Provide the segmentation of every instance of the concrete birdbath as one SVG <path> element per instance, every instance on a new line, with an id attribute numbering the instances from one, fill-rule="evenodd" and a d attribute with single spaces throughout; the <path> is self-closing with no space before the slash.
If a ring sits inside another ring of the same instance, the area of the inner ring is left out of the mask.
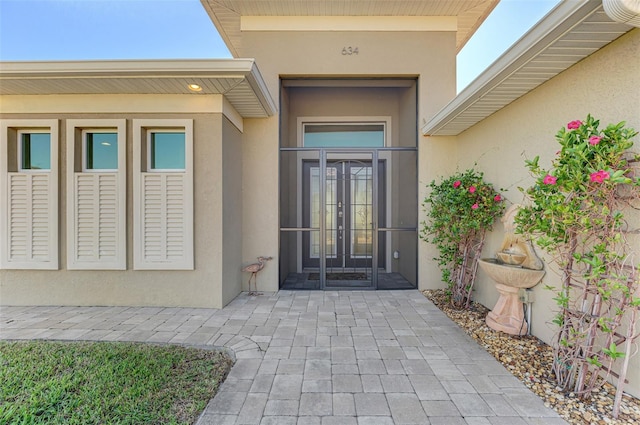
<path id="1" fill-rule="evenodd" d="M 518 296 L 520 289 L 530 289 L 539 283 L 545 274 L 542 262 L 537 256 L 530 242 L 514 234 L 514 219 L 520 205 L 513 205 L 507 211 L 501 220 L 505 228 L 505 235 L 501 249 L 494 258 L 479 259 L 479 265 L 496 283 L 496 288 L 499 294 L 499 298 L 492 311 L 488 313 L 486 320 L 487 325 L 495 330 L 502 331 L 512 335 L 525 335 L 528 331 L 528 325 L 524 318 L 523 305 Z"/>

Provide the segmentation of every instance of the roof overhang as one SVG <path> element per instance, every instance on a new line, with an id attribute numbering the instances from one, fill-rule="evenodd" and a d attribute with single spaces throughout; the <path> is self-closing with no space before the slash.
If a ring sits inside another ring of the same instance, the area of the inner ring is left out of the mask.
<path id="1" fill-rule="evenodd" d="M 182 94 L 195 96 L 210 94 L 222 94 L 243 118 L 259 118 L 274 115 L 277 110 L 276 104 L 269 92 L 253 59 L 223 59 L 221 60 L 155 60 L 133 61 L 67 61 L 45 62 L 0 62 L 0 95 L 102 94 Z M 196 93 L 189 89 L 189 85 L 197 84 L 202 90 Z"/>
<path id="2" fill-rule="evenodd" d="M 580 1 L 562 1 L 537 24 L 491 65 L 455 98 L 422 127 L 422 134 L 429 136 L 446 136 L 457 135 L 514 101 L 631 30 L 632 26 L 612 21 L 604 12 L 600 0 L 584 0 Z"/>
<path id="3" fill-rule="evenodd" d="M 237 57 L 242 51 L 242 17 L 284 17 L 288 19 L 297 17 L 455 17 L 457 22 L 456 49 L 460 50 L 499 2 L 499 0 L 397 0 L 390 1 L 376 0 L 260 0 L 200 0 L 232 54 Z M 326 31 L 340 30 L 327 26 Z"/>

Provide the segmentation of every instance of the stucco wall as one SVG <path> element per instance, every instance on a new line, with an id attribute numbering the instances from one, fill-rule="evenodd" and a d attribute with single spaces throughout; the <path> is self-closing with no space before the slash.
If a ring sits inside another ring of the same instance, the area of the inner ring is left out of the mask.
<path id="1" fill-rule="evenodd" d="M 485 172 L 485 178 L 496 186 L 507 189 L 505 195 L 508 203 L 521 203 L 525 200 L 517 187 L 529 187 L 533 182 L 524 165 L 524 161 L 539 155 L 541 166 L 548 167 L 559 148 L 554 136 L 558 130 L 571 120 L 584 119 L 589 113 L 600 120 L 602 127 L 625 120 L 629 126 L 640 130 L 640 30 L 636 29 L 612 43 L 458 136 L 454 142 L 458 150 L 458 162 L 460 169 L 465 169 L 477 162 L 477 168 Z M 547 274 L 541 284 L 534 288 L 535 296 L 532 312 L 532 332 L 548 343 L 553 337 L 556 328 L 550 323 L 555 305 L 552 292 L 544 289 L 545 285 L 559 285 L 558 271 L 547 265 Z M 478 275 L 475 298 L 490 308 L 494 305 L 498 295 L 493 284 L 481 270 Z M 631 362 L 629 391 L 640 396 L 640 356 L 635 356 Z M 485 247 L 485 256 L 493 256 L 502 240 L 503 230 L 499 222 L 495 231 L 491 234 Z M 636 136 L 635 150 L 640 152 L 640 140 Z M 427 143 L 438 141 L 429 139 Z"/>
<path id="2" fill-rule="evenodd" d="M 223 305 L 227 304 L 243 290 L 248 290 L 248 287 L 244 287 L 242 282 L 243 278 L 241 271 L 242 260 L 242 240 L 239 236 L 243 233 L 242 218 L 243 205 L 242 200 L 242 133 L 227 119 L 223 117 L 222 128 L 222 138 L 221 179 L 223 187 L 222 210 L 223 217 L 222 226 L 222 265 L 223 270 L 222 277 L 222 297 Z"/>
<path id="3" fill-rule="evenodd" d="M 280 92 L 280 77 L 337 77 L 341 78 L 376 77 L 418 77 L 418 126 L 445 105 L 455 94 L 455 32 L 361 32 L 351 31 L 301 32 L 253 31 L 243 33 L 239 56 L 255 58 L 265 82 L 273 97 L 277 99 Z M 244 120 L 243 161 L 243 205 L 256 205 L 256 208 L 243 208 L 243 258 L 277 254 L 279 245 L 278 186 L 279 118 L 273 117 L 259 120 Z M 435 176 L 432 172 L 440 158 L 441 147 L 430 144 L 420 144 L 419 181 L 428 181 Z M 261 274 L 259 285 L 261 290 L 276 290 L 278 286 L 278 268 L 270 264 Z M 341 55 L 344 46 L 359 47 L 358 55 Z M 419 244 L 419 258 L 424 257 L 425 244 Z M 442 149 L 450 154 L 454 148 L 450 143 Z M 420 286 L 428 278 L 421 275 Z"/>
<path id="4" fill-rule="evenodd" d="M 5 305 L 102 305 L 223 307 L 222 277 L 223 201 L 222 164 L 224 153 L 222 148 L 223 116 L 219 113 L 101 113 L 56 113 L 52 114 L 1 114 L 0 119 L 34 119 L 43 118 L 60 120 L 59 246 L 60 260 L 60 270 L 54 271 L 19 270 L 0 270 L 0 302 Z M 132 121 L 136 118 L 171 119 L 180 118 L 194 119 L 194 219 L 195 271 L 173 271 L 169 270 L 149 271 L 133 270 L 133 258 Z M 67 252 L 66 229 L 67 205 L 66 146 L 65 119 L 127 119 L 127 270 L 66 270 Z M 232 147 L 236 137 L 227 144 L 227 157 L 237 160 L 239 147 Z M 224 301 L 228 302 L 232 295 L 239 293 L 239 283 L 225 291 Z M 233 267 L 239 268 L 238 247 L 226 258 L 237 262 Z M 238 276 L 230 272 L 225 275 L 231 283 Z M 173 109 L 179 110 L 183 108 L 172 99 Z M 241 203 L 237 200 L 232 207 L 237 210 L 241 208 Z M 237 187 L 229 186 L 227 190 L 237 194 Z M 37 103 L 37 98 L 32 96 L 29 101 Z M 162 101 L 162 97 L 156 97 L 155 104 Z M 94 103 L 99 101 L 98 96 L 92 96 Z M 227 130 L 227 135 L 234 132 Z"/>

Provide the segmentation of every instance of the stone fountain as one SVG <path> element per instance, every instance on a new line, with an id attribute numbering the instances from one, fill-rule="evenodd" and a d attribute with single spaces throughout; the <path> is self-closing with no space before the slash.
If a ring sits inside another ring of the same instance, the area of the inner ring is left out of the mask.
<path id="1" fill-rule="evenodd" d="M 525 335 L 528 331 L 528 326 L 523 314 L 523 305 L 518 296 L 520 289 L 528 289 L 533 287 L 541 281 L 545 273 L 542 262 L 536 254 L 530 241 L 515 233 L 514 219 L 520 206 L 516 204 L 511 206 L 505 213 L 501 220 L 505 229 L 505 234 L 502 245 L 495 258 L 479 259 L 479 265 L 496 283 L 496 287 L 500 296 L 492 311 L 488 313 L 486 320 L 487 325 L 493 329 L 515 335 Z"/>

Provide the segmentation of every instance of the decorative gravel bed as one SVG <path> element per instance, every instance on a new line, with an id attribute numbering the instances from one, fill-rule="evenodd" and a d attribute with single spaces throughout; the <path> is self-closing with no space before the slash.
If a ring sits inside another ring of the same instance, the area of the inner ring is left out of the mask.
<path id="1" fill-rule="evenodd" d="M 624 393 L 618 418 L 614 419 L 611 413 L 616 389 L 611 385 L 607 384 L 588 401 L 582 401 L 571 393 L 565 393 L 556 386 L 551 367 L 553 359 L 551 347 L 534 336 L 515 337 L 489 328 L 484 321 L 489 309 L 475 302 L 470 310 L 456 310 L 447 302 L 444 290 L 428 290 L 423 293 L 429 299 L 481 345 L 529 388 L 544 400 L 545 404 L 559 413 L 564 419 L 573 424 L 640 424 L 640 400 Z"/>

